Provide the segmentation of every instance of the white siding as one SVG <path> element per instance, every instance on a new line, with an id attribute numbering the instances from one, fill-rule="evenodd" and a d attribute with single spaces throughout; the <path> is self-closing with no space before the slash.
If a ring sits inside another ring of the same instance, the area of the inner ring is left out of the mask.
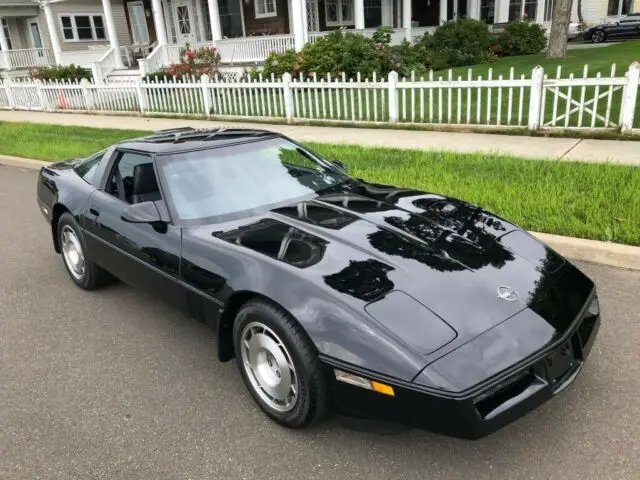
<path id="1" fill-rule="evenodd" d="M 109 41 L 91 42 L 65 42 L 60 19 L 60 15 L 73 14 L 104 14 L 101 0 L 69 0 L 71 1 L 52 4 L 51 7 L 53 11 L 56 23 L 58 37 L 60 41 L 62 51 L 69 51 L 86 50 L 90 46 L 108 45 Z M 112 0 L 112 7 L 115 25 L 119 41 L 122 46 L 131 45 L 132 42 L 128 31 L 123 0 Z M 38 18 L 44 43 L 46 47 L 50 47 L 50 42 L 44 13 L 40 12 Z"/>
<path id="2" fill-rule="evenodd" d="M 607 0 L 582 0 L 582 16 L 585 23 L 590 25 L 598 23 L 606 18 L 608 2 Z M 578 1 L 575 0 L 573 4 L 573 11 L 575 12 L 572 16 L 572 20 L 577 21 L 578 18 L 577 13 L 577 7 Z"/>

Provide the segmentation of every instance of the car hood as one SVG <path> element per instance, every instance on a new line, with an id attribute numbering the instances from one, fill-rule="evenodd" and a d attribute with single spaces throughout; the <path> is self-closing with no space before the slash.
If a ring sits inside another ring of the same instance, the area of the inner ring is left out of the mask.
<path id="1" fill-rule="evenodd" d="M 413 352 L 424 355 L 427 362 L 467 342 L 527 308 L 534 310 L 560 333 L 565 330 L 584 301 L 584 291 L 591 291 L 588 280 L 561 257 L 512 224 L 476 206 L 457 200 L 423 192 L 368 184 L 357 184 L 305 201 L 272 209 L 260 216 L 231 223 L 213 233 L 216 237 L 295 268 L 296 275 L 313 282 L 343 303 L 359 309 L 380 328 L 386 329 L 404 341 Z M 442 344 L 434 346 L 428 338 L 434 322 L 444 322 L 452 332 L 442 330 Z M 567 287 L 561 279 L 569 270 L 574 287 Z M 369 308 L 392 297 L 389 308 Z M 405 309 L 406 299 L 419 307 Z M 400 291 L 403 295 L 389 295 Z"/>

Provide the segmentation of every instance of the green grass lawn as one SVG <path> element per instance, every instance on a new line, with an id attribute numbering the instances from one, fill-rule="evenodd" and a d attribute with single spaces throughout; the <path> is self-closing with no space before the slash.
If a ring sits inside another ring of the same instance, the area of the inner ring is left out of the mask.
<path id="1" fill-rule="evenodd" d="M 493 79 L 502 74 L 505 78 L 509 75 L 510 67 L 514 68 L 516 77 L 524 74 L 530 78 L 532 68 L 538 65 L 542 66 L 549 75 L 554 75 L 557 67 L 562 65 L 563 77 L 572 73 L 576 76 L 582 76 L 584 64 L 589 64 L 589 75 L 594 77 L 598 71 L 604 76 L 610 75 L 611 66 L 614 62 L 617 66 L 618 76 L 623 76 L 630 64 L 636 61 L 640 61 L 640 41 L 627 41 L 599 48 L 571 49 L 567 51 L 567 56 L 563 59 L 548 59 L 544 53 L 532 55 L 505 57 L 500 58 L 491 63 L 473 66 L 474 76 L 481 75 L 486 78 L 489 68 L 493 70 Z M 453 68 L 454 77 L 460 75 L 466 78 L 468 67 Z"/>
<path id="2" fill-rule="evenodd" d="M 342 145 L 308 144 L 326 157 L 344 161 L 354 176 L 377 182 L 421 189 L 453 196 L 478 204 L 507 218 L 528 229 L 563 235 L 640 245 L 640 168 L 618 165 L 526 160 L 517 158 L 482 154 L 459 154 L 450 152 L 368 148 Z M 46 160 L 56 160 L 89 155 L 117 141 L 142 135 L 149 132 L 0 122 L 0 153 Z"/>

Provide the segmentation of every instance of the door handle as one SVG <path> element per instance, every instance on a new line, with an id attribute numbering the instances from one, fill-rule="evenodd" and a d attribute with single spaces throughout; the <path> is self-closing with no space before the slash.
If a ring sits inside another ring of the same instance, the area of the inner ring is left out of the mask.
<path id="1" fill-rule="evenodd" d="M 100 212 L 100 209 L 94 206 L 92 206 L 91 208 L 90 206 L 89 213 L 92 215 L 97 216 L 95 217 L 99 216 Z"/>

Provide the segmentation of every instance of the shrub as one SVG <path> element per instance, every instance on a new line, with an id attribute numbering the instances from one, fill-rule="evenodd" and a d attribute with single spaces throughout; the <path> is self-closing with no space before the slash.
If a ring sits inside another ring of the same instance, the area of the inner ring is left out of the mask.
<path id="1" fill-rule="evenodd" d="M 437 69 L 481 63 L 491 60 L 492 56 L 490 49 L 492 42 L 492 38 L 487 25 L 481 21 L 470 19 L 461 19 L 453 22 L 449 22 L 438 28 L 432 36 L 425 36 L 420 41 L 427 53 L 425 64 L 432 68 Z"/>
<path id="2" fill-rule="evenodd" d="M 397 72 L 400 78 L 406 77 L 409 78 L 413 71 L 418 79 L 426 74 L 428 70 L 427 66 L 429 57 L 427 52 L 422 43 L 411 44 L 405 40 L 398 46 L 389 47 L 387 56 L 390 60 L 387 62 L 383 62 L 383 69 L 382 74 L 386 75 L 393 70 Z"/>
<path id="3" fill-rule="evenodd" d="M 179 80 L 186 78 L 199 77 L 206 74 L 212 77 L 218 73 L 218 68 L 220 60 L 220 55 L 218 51 L 215 47 L 203 47 L 193 51 L 188 44 L 180 50 L 180 63 L 173 64 L 163 70 L 147 75 L 146 80 L 152 80 L 159 81 L 165 78 L 175 78 Z"/>
<path id="4" fill-rule="evenodd" d="M 298 74 L 300 69 L 299 55 L 293 50 L 289 50 L 282 53 L 272 52 L 265 61 L 262 71 L 263 77 L 269 78 L 272 74 L 279 79 L 286 73 L 288 73 L 294 76 Z M 257 72 L 252 72 L 251 75 L 257 77 Z"/>
<path id="5" fill-rule="evenodd" d="M 322 77 L 327 74 L 338 75 L 344 72 L 348 78 L 354 78 L 359 71 L 364 76 L 370 76 L 374 71 L 379 73 L 381 69 L 381 59 L 384 54 L 372 39 L 359 34 L 336 30 L 322 37 L 318 38 L 315 44 L 306 44 L 301 53 L 301 67 L 303 72 L 307 74 L 314 72 Z"/>
<path id="6" fill-rule="evenodd" d="M 53 80 L 80 80 L 85 79 L 89 80 L 92 79 L 92 74 L 90 70 L 73 64 L 69 65 L 63 66 L 40 67 L 32 71 L 31 78 L 35 79 L 48 81 Z"/>
<path id="7" fill-rule="evenodd" d="M 508 24 L 506 28 L 501 34 L 498 39 L 497 46 L 498 48 L 497 53 L 502 56 L 525 55 L 538 53 L 546 47 L 547 41 L 544 28 L 537 23 L 525 21 L 519 21 Z"/>

